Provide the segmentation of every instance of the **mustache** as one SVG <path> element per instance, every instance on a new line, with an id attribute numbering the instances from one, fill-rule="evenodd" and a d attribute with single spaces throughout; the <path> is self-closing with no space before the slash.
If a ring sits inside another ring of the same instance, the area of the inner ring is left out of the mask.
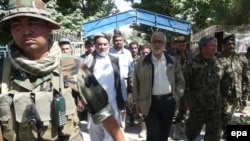
<path id="1" fill-rule="evenodd" d="M 34 37 L 26 36 L 22 36 L 21 40 L 26 41 L 26 40 L 30 40 L 34 41 L 36 39 Z"/>

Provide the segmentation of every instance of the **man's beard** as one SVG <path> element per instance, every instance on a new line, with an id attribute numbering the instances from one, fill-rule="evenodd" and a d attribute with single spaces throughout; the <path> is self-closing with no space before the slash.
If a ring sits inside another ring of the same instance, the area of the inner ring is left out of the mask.
<path id="1" fill-rule="evenodd" d="M 108 55 L 108 52 L 103 50 L 99 51 L 101 50 L 97 50 L 98 55 L 102 57 L 104 57 Z"/>
<path id="2" fill-rule="evenodd" d="M 161 54 L 163 51 L 163 49 L 157 49 L 157 50 L 152 48 L 152 52 L 157 55 Z"/>

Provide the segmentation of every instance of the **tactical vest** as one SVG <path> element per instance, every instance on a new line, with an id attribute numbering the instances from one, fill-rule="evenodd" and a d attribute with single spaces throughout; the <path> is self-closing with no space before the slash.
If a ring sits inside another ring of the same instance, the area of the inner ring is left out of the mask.
<path id="1" fill-rule="evenodd" d="M 12 141 L 18 140 L 19 141 L 49 140 L 56 140 L 60 137 L 68 136 L 70 140 L 80 141 L 79 135 L 77 111 L 75 100 L 72 94 L 73 90 L 71 86 L 65 84 L 63 78 L 65 77 L 63 72 L 53 72 L 39 80 L 40 82 L 35 81 L 40 85 L 31 89 L 26 89 L 33 84 L 29 82 L 29 77 L 28 79 L 23 76 L 25 74 L 21 72 L 17 77 L 16 74 L 19 70 L 12 71 L 14 67 L 11 67 L 8 59 L 5 60 L 4 65 L 2 84 L 2 94 L 0 94 L 0 119 L 3 132 L 3 136 L 5 140 Z M 61 119 L 65 119 L 65 124 L 57 126 L 56 123 L 60 120 L 55 117 L 57 110 L 55 107 L 55 102 L 56 96 L 54 95 L 61 96 L 65 99 L 65 116 Z M 59 65 L 59 70 L 63 70 L 62 69 Z"/>

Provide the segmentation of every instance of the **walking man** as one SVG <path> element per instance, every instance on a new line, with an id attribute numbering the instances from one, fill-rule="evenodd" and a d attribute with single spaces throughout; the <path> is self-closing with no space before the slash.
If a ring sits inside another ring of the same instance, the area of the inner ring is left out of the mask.
<path id="1" fill-rule="evenodd" d="M 206 132 L 204 137 L 204 141 L 220 141 L 220 126 L 221 124 L 220 119 L 221 117 L 222 97 L 227 95 L 227 90 L 229 89 L 230 79 L 231 72 L 229 67 L 229 63 L 224 59 L 218 60 L 214 55 L 217 49 L 217 41 L 215 37 L 211 35 L 208 35 L 201 38 L 199 42 L 200 54 L 197 55 L 192 61 L 187 63 L 184 70 L 184 75 L 186 82 L 186 89 L 185 94 L 188 100 L 189 108 L 190 112 L 189 117 L 186 122 L 186 135 L 189 141 L 193 141 L 200 133 L 204 124 L 206 125 Z"/>
<path id="2" fill-rule="evenodd" d="M 166 41 L 166 36 L 161 32 L 154 32 L 151 38 L 151 53 L 147 55 L 140 58 L 135 66 L 133 82 L 133 97 L 135 101 L 137 109 L 145 118 L 146 125 L 147 129 L 147 141 L 167 141 L 169 134 L 171 125 L 175 110 L 176 101 L 180 101 L 179 100 L 184 93 L 185 83 L 182 71 L 180 65 L 175 58 L 171 56 L 164 52 Z"/>

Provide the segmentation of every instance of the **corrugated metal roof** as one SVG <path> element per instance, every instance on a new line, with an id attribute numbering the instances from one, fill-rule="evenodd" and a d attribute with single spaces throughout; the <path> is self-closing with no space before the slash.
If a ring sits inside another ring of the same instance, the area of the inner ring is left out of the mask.
<path id="1" fill-rule="evenodd" d="M 102 18 L 84 23 L 82 25 L 82 34 L 83 38 L 102 32 L 116 28 L 122 26 L 134 23 L 138 23 L 163 29 L 187 35 L 189 35 L 191 31 L 191 24 L 188 22 L 183 20 L 175 19 L 175 18 L 156 13 L 151 12 L 149 11 L 138 9 L 134 9 L 127 11 L 118 13 L 114 15 Z"/>

